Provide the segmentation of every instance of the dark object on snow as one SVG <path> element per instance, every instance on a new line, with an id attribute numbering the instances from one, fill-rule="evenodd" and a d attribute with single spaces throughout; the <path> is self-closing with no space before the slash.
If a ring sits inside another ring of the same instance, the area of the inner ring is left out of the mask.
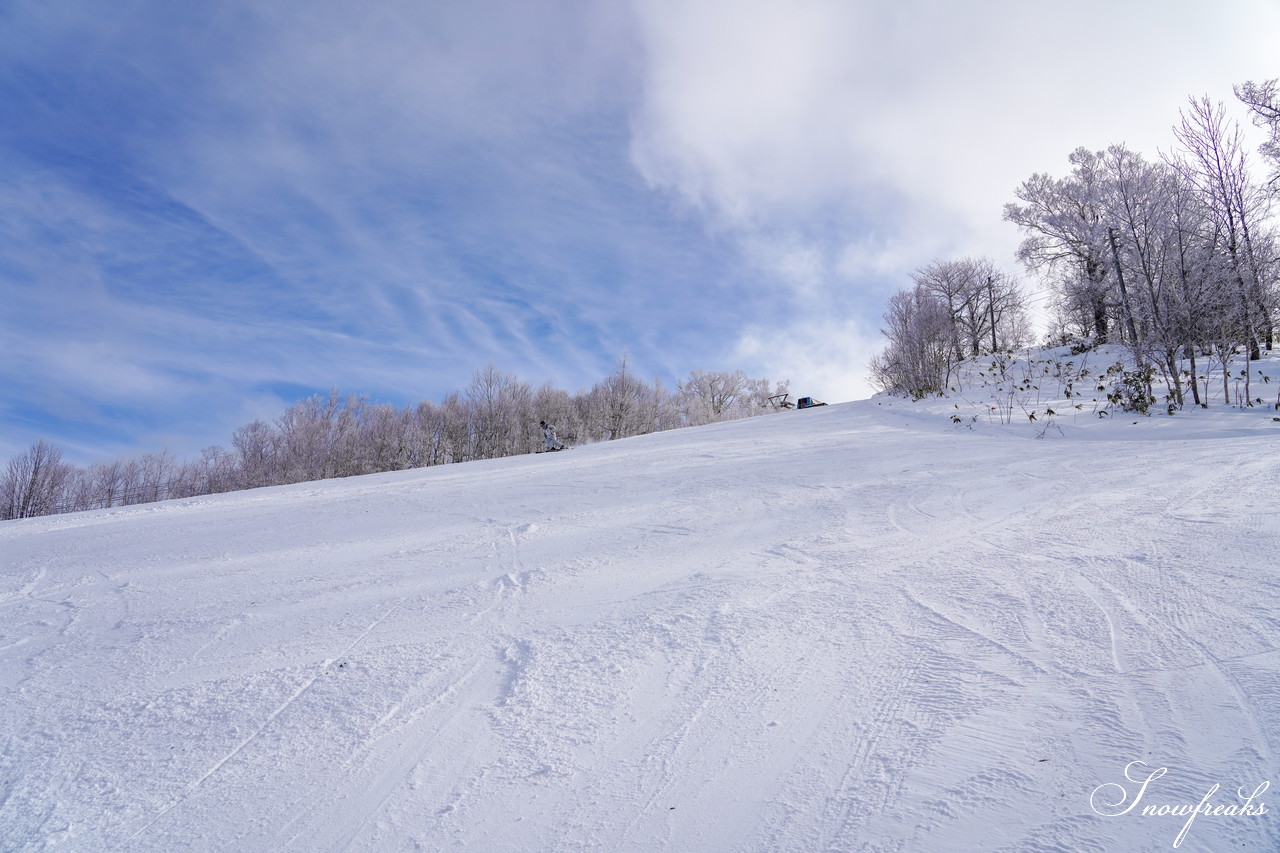
<path id="1" fill-rule="evenodd" d="M 768 401 L 775 410 L 782 410 L 794 408 L 796 405 L 789 400 L 789 392 L 768 397 Z M 1277 402 L 1277 409 L 1280 409 L 1280 402 Z"/>
<path id="2" fill-rule="evenodd" d="M 803 409 L 827 405 L 826 403 L 818 401 L 811 397 L 806 396 L 798 399 L 797 406 L 798 409 Z"/>

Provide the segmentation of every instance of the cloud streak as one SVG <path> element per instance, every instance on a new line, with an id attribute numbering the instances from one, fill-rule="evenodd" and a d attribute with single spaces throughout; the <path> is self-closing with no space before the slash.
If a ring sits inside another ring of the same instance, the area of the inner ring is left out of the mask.
<path id="1" fill-rule="evenodd" d="M 627 113 L 634 48 L 625 17 L 582 3 L 471 4 L 467 8 L 392 2 L 357 9 L 338 3 L 234 4 L 181 11 L 164 4 L 140 2 L 122 6 L 118 25 L 103 27 L 92 5 L 71 3 L 56 15 L 39 3 L 14 6 L 15 30 L 42 36 L 7 54 L 15 83 L 0 94 L 24 122 L 4 135 L 1 235 L 9 268 L 1 286 L 15 298 L 1 323 L 26 361 L 7 378 L 19 395 L 8 404 L 5 437 L 10 453 L 45 426 L 79 449 L 98 435 L 106 452 L 152 441 L 194 410 L 242 411 L 230 398 L 291 402 L 280 395 L 339 385 L 403 403 L 464 386 L 470 370 L 492 358 L 507 369 L 572 387 L 595 381 L 625 348 L 646 372 L 684 373 L 718 348 L 717 315 L 699 304 L 736 261 L 703 239 L 700 223 L 645 187 L 627 161 Z M 227 418 L 220 416 L 179 448 L 225 438 Z M 137 414 L 123 423 L 115 413 L 122 406 Z"/>
<path id="2" fill-rule="evenodd" d="M 0 327 L 13 355 L 1 368 L 0 455 L 11 454 L 44 433 L 85 459 L 158 448 L 189 455 L 252 417 L 269 417 L 298 395 L 336 385 L 396 402 L 440 397 L 485 362 L 573 389 L 598 379 L 626 349 L 638 371 L 673 381 L 695 368 L 745 368 L 833 400 L 860 395 L 884 299 L 914 267 L 941 255 L 987 253 L 1008 264 L 1017 235 L 999 220 L 1000 205 L 1031 171 L 1057 169 L 1075 145 L 1163 145 L 1184 96 L 1202 91 L 1224 98 L 1238 79 L 1272 77 L 1278 13 L 1271 3 L 1102 5 L 890 3 L 636 0 L 628 6 L 571 0 L 437 4 L 384 0 L 356 7 L 336 2 L 176 4 L 137 0 L 113 4 L 17 0 L 0 11 L 0 112 L 17 118 L 0 128 Z"/>

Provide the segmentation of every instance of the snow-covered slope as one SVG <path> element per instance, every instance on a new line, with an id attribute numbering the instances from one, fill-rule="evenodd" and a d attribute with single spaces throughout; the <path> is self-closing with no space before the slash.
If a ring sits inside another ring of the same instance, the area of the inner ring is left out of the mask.
<path id="1" fill-rule="evenodd" d="M 0 849 L 89 851 L 710 850 L 771 851 L 1150 851 L 1170 849 L 1188 818 L 1140 814 L 1148 806 L 1208 805 L 1229 806 L 1276 776 L 1280 734 L 1279 426 L 1264 412 L 1205 412 L 1074 427 L 1035 441 L 1025 425 L 952 424 L 942 404 L 876 399 L 545 454 L 0 524 Z M 1276 850 L 1280 817 L 1219 812 L 1195 817 L 1180 850 Z"/>

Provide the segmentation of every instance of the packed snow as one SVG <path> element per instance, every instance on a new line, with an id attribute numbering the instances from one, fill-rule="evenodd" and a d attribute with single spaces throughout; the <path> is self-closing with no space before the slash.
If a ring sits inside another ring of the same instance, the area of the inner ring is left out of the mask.
<path id="1" fill-rule="evenodd" d="M 541 454 L 0 524 L 0 849 L 18 851 L 1158 851 L 1278 850 L 1280 819 L 1269 807 L 1280 745 L 1279 414 L 1269 406 L 1127 417 L 1064 409 L 1054 420 L 961 415 L 954 398 L 915 402 L 885 397 Z"/>

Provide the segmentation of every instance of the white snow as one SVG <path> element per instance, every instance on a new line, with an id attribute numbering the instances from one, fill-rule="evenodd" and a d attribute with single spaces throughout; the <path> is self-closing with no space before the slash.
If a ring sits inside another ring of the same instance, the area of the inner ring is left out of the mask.
<path id="1" fill-rule="evenodd" d="M 0 849 L 22 851 L 580 851 L 1168 851 L 1188 818 L 1139 814 L 1143 806 L 1188 804 L 1231 805 L 1276 776 L 1280 735 L 1279 412 L 1215 409 L 1148 418 L 1065 417 L 1040 441 L 1037 423 L 950 422 L 953 400 L 914 402 L 882 398 L 530 456 L 0 524 Z M 1180 850 L 1280 849 L 1277 814 L 1226 814 L 1195 816 Z M 1131 763 L 1138 779 L 1164 768 L 1128 814 L 1103 815 Z"/>

